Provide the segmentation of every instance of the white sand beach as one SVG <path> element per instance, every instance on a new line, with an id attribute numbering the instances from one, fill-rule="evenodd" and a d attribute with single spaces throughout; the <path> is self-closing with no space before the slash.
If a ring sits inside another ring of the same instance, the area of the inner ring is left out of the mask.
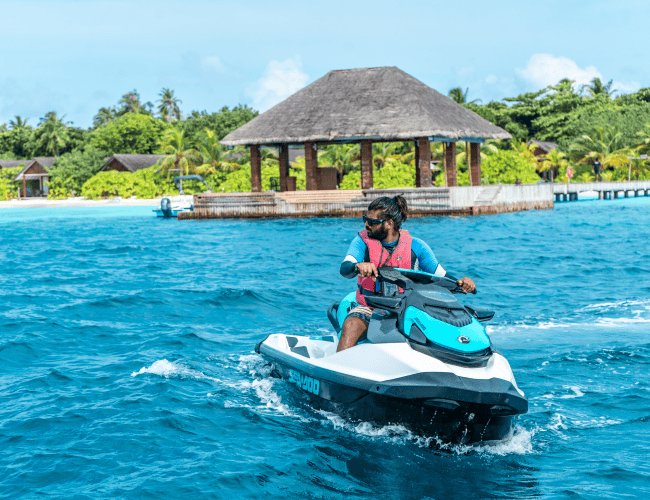
<path id="1" fill-rule="evenodd" d="M 104 200 L 88 200 L 82 197 L 76 197 L 63 200 L 50 200 L 43 198 L 24 198 L 20 200 L 16 199 L 7 201 L 0 201 L 0 209 L 5 208 L 45 208 L 50 207 L 54 208 L 59 207 L 100 207 L 121 206 L 125 207 L 136 206 L 148 206 L 155 207 L 159 206 L 162 198 L 152 199 L 138 199 L 134 198 L 124 199 L 118 197 Z M 172 202 L 179 202 L 192 201 L 192 195 L 170 197 Z"/>

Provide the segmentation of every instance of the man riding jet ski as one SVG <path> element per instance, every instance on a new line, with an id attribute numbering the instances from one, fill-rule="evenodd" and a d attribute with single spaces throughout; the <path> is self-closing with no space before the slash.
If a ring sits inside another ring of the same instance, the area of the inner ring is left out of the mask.
<path id="1" fill-rule="evenodd" d="M 475 284 L 467 278 L 458 280 L 448 277 L 427 246 L 398 228 L 406 217 L 406 203 L 400 196 L 395 199 L 381 198 L 370 205 L 368 215 L 363 217 L 367 228 L 358 235 L 366 246 L 362 257 L 358 240 L 353 241 L 341 271 L 345 276 L 354 277 L 356 268 L 360 276 L 358 289 L 330 307 L 327 314 L 338 336 L 307 337 L 281 334 L 270 335 L 256 346 L 256 351 L 274 363 L 274 375 L 296 384 L 315 407 L 336 412 L 352 419 L 384 424 L 401 424 L 412 430 L 438 436 L 442 441 L 467 442 L 503 440 L 511 433 L 513 417 L 527 411 L 528 404 L 524 393 L 518 388 L 507 360 L 493 349 L 482 323 L 489 321 L 495 313 L 460 304 L 453 294 L 475 292 Z M 384 242 L 390 239 L 391 230 L 398 231 L 392 248 L 388 251 Z"/>
<path id="2" fill-rule="evenodd" d="M 368 214 L 363 216 L 365 227 L 351 243 L 347 255 L 340 268 L 340 274 L 345 278 L 352 278 L 358 275 L 358 288 L 354 306 L 343 324 L 343 329 L 337 350 L 341 351 L 353 346 L 366 333 L 373 309 L 367 306 L 365 297 L 382 295 L 381 287 L 377 280 L 377 269 L 383 267 L 394 267 L 406 269 L 419 269 L 443 277 L 447 275 L 430 248 L 424 241 L 411 237 L 408 231 L 401 230 L 401 226 L 408 216 L 407 202 L 401 195 L 393 198 L 382 197 L 375 200 L 369 205 Z M 476 291 L 475 283 L 466 277 L 456 283 L 467 293 Z"/>

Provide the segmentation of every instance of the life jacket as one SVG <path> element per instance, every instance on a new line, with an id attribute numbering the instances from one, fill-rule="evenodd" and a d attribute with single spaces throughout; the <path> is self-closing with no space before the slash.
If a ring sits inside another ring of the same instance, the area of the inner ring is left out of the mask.
<path id="1" fill-rule="evenodd" d="M 411 269 L 411 254 L 412 238 L 407 230 L 400 230 L 400 236 L 396 247 L 391 254 L 379 241 L 368 237 L 367 230 L 364 230 L 358 233 L 368 247 L 370 263 L 374 264 L 376 268 L 385 267 L 394 267 L 406 269 Z M 381 295 L 376 289 L 377 283 L 371 278 L 365 278 L 358 275 L 358 288 L 356 294 L 356 302 L 361 305 L 367 306 L 364 295 L 364 293 L 371 295 Z M 403 293 L 404 289 L 400 288 L 400 293 Z"/>

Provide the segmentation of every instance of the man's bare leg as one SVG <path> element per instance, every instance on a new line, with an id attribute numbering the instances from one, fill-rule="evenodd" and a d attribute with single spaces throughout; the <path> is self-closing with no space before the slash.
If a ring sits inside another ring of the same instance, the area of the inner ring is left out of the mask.
<path id="1" fill-rule="evenodd" d="M 359 318 L 354 316 L 349 316 L 344 322 L 340 339 L 337 348 L 337 352 L 347 349 L 354 346 L 362 335 L 367 331 L 368 327 L 367 323 Z"/>

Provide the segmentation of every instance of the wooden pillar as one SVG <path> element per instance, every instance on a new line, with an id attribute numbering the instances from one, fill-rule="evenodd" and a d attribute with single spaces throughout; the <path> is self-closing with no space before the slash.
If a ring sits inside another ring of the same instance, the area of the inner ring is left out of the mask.
<path id="1" fill-rule="evenodd" d="M 445 170 L 446 180 L 447 187 L 452 187 L 457 186 L 457 179 L 456 156 L 456 144 L 452 142 L 447 142 L 449 143 L 445 143 L 444 166 Z"/>
<path id="2" fill-rule="evenodd" d="M 418 146 L 418 142 L 416 139 L 414 142 L 414 149 L 415 147 L 414 154 L 415 176 L 415 184 L 418 188 L 421 184 L 419 164 L 420 156 L 420 151 Z"/>
<path id="3" fill-rule="evenodd" d="M 26 190 L 26 179 L 24 175 L 23 178 L 23 197 L 25 198 L 27 197 Z"/>
<path id="4" fill-rule="evenodd" d="M 261 192 L 262 188 L 261 179 L 261 154 L 259 145 L 250 145 L 251 169 L 251 192 Z"/>
<path id="5" fill-rule="evenodd" d="M 473 186 L 481 186 L 481 166 L 480 147 L 480 143 L 469 143 L 469 153 L 468 160 L 469 158 L 470 178 L 470 184 Z"/>
<path id="6" fill-rule="evenodd" d="M 371 189 L 374 187 L 373 180 L 373 161 L 372 142 L 369 140 L 362 140 L 360 150 L 361 174 L 361 189 Z"/>
<path id="7" fill-rule="evenodd" d="M 416 141 L 417 160 L 416 165 L 416 187 L 431 187 L 432 183 L 432 175 L 430 166 L 431 162 L 431 152 L 430 143 L 427 137 L 418 137 Z"/>
<path id="8" fill-rule="evenodd" d="M 316 146 L 314 142 L 305 142 L 306 182 L 306 190 L 319 190 L 318 181 L 318 159 Z"/>
<path id="9" fill-rule="evenodd" d="M 289 144 L 281 144 L 279 147 L 279 152 L 278 156 L 279 162 L 279 168 L 280 190 L 282 192 L 287 191 L 287 178 L 289 174 Z"/>

